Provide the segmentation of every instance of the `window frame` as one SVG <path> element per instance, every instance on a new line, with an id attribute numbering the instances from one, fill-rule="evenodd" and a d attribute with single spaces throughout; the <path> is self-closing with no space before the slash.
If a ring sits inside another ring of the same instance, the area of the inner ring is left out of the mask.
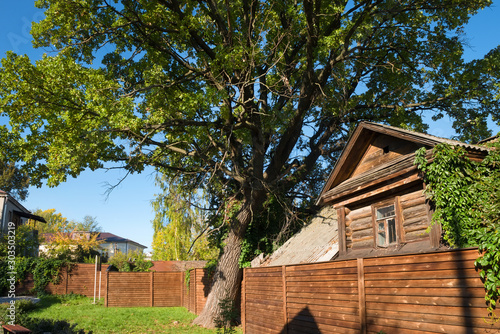
<path id="1" fill-rule="evenodd" d="M 374 247 L 378 249 L 385 249 L 395 247 L 399 245 L 404 242 L 404 231 L 401 225 L 402 214 L 400 205 L 399 196 L 393 198 L 376 203 L 372 204 L 372 215 L 373 235 Z M 380 219 L 377 218 L 377 211 L 383 208 L 390 207 L 388 206 L 394 205 L 394 215 L 389 217 L 385 217 Z M 391 243 L 388 243 L 389 231 L 388 220 L 394 217 L 395 231 L 395 241 Z M 379 233 L 379 229 L 378 229 L 380 221 L 384 221 L 384 229 L 386 237 L 386 245 L 380 245 L 378 241 Z"/>

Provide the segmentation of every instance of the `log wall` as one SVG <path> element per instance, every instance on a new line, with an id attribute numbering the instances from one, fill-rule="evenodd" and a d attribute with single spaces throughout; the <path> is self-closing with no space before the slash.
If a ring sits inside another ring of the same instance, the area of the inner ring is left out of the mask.
<path id="1" fill-rule="evenodd" d="M 394 197 L 394 202 L 399 201 L 400 212 L 398 214 L 402 223 L 402 233 L 400 236 L 400 243 L 421 241 L 429 239 L 429 233 L 426 231 L 430 223 L 430 218 L 425 196 L 422 190 L 420 189 L 403 195 Z M 345 218 L 345 228 L 346 248 L 350 249 L 375 248 L 374 235 L 374 224 L 371 204 L 351 211 L 348 209 Z"/>
<path id="2" fill-rule="evenodd" d="M 403 220 L 404 237 L 406 242 L 418 241 L 429 238 L 429 233 L 425 232 L 430 223 L 425 196 L 422 190 L 419 190 L 414 192 L 400 196 L 400 201 Z"/>
<path id="3" fill-rule="evenodd" d="M 492 324 L 489 320 L 484 298 L 484 288 L 473 262 L 479 256 L 476 248 L 435 253 L 407 255 L 328 262 L 316 264 L 245 269 L 242 293 L 242 320 L 244 333 L 278 333 L 282 334 L 303 333 L 378 333 L 382 331 L 387 334 L 446 333 L 466 334 L 471 333 L 500 333 L 500 322 Z"/>

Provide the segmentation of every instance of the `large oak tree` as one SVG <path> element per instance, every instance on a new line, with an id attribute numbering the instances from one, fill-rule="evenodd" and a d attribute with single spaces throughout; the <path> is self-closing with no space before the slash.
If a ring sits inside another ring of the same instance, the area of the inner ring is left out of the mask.
<path id="1" fill-rule="evenodd" d="M 168 175 L 182 176 L 187 184 L 203 184 L 219 201 L 227 235 L 207 304 L 196 322 L 208 326 L 219 313 L 219 300 L 236 297 L 241 274 L 238 264 L 240 244 L 249 225 L 271 194 L 294 194 L 310 190 L 307 185 L 311 176 L 335 161 L 352 126 L 360 120 L 370 120 L 425 131 L 421 116 L 427 112 L 438 118 L 446 114 L 454 119 L 457 132 L 468 141 L 489 135 L 485 124 L 489 115 L 498 115 L 498 102 L 493 97 L 498 72 L 495 49 L 483 60 L 464 64 L 462 27 L 474 13 L 492 2 L 488 0 L 316 0 L 312 1 L 210 0 L 188 1 L 166 0 L 40 0 L 35 3 L 45 10 L 45 19 L 33 25 L 34 46 L 47 48 L 49 55 L 33 63 L 28 57 L 7 53 L 0 69 L 0 113 L 9 117 L 11 125 L 1 128 L 5 151 L 11 161 L 23 161 L 34 185 L 47 179 L 49 185 L 55 185 L 87 168 L 120 167 L 138 173 L 149 165 Z"/>

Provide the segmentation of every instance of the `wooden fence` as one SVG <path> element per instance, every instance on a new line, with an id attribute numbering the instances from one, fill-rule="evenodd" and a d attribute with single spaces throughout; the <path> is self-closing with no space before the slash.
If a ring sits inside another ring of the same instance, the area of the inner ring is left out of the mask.
<path id="1" fill-rule="evenodd" d="M 106 275 L 106 283 L 105 306 L 146 306 L 177 307 L 182 305 L 182 287 L 184 284 L 184 276 L 182 272 L 108 272 Z"/>
<path id="2" fill-rule="evenodd" d="M 204 307 L 209 291 L 209 278 L 206 269 L 194 269 L 190 271 L 189 287 L 185 282 L 185 272 L 106 272 L 108 265 L 102 265 L 101 280 L 101 297 L 105 299 L 105 306 L 129 307 L 134 306 L 179 307 L 184 306 L 191 312 L 199 314 Z M 57 285 L 51 283 L 46 287 L 46 291 L 53 294 L 67 294 L 72 293 L 81 294 L 93 298 L 94 292 L 95 264 L 76 264 L 69 271 L 63 268 L 60 273 L 60 281 Z M 28 275 L 27 279 L 21 284 L 17 286 L 16 294 L 20 295 L 27 293 L 34 287 L 33 275 Z M 99 272 L 96 279 L 99 280 Z"/>
<path id="3" fill-rule="evenodd" d="M 500 333 L 500 323 L 493 324 L 489 322 L 484 297 L 484 287 L 473 264 L 478 254 L 477 250 L 461 250 L 436 253 L 396 256 L 278 267 L 245 268 L 242 295 L 242 320 L 244 332 L 248 334 L 257 333 L 378 333 L 382 331 L 387 334 L 440 333 L 468 334 L 473 333 Z"/>
<path id="4" fill-rule="evenodd" d="M 49 283 L 45 290 L 50 293 L 55 294 L 67 294 L 72 293 L 84 295 L 90 297 L 92 297 L 94 293 L 95 269 L 95 264 L 76 264 L 69 270 L 66 268 L 61 269 L 60 274 L 60 280 L 58 284 Z M 20 295 L 27 293 L 34 288 L 34 283 L 32 274 L 28 274 L 27 278 L 16 289 L 16 294 Z M 101 297 L 106 289 L 105 278 L 106 270 L 109 265 L 102 265 L 101 290 Z M 97 275 L 97 282 L 99 282 L 99 272 Z"/>
<path id="5" fill-rule="evenodd" d="M 210 280 L 208 271 L 205 269 L 194 269 L 189 271 L 189 279 L 187 284 L 183 284 L 183 299 L 182 306 L 186 307 L 191 313 L 199 314 L 203 308 L 206 302 L 206 300 L 210 291 Z"/>

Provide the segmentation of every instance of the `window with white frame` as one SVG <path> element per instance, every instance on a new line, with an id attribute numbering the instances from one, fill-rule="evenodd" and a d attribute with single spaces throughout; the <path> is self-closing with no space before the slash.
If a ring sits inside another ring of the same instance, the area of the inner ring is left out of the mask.
<path id="1" fill-rule="evenodd" d="M 375 231 L 376 245 L 379 247 L 387 247 L 392 245 L 397 244 L 397 231 L 396 212 L 394 203 L 389 205 L 381 206 L 375 208 Z"/>

